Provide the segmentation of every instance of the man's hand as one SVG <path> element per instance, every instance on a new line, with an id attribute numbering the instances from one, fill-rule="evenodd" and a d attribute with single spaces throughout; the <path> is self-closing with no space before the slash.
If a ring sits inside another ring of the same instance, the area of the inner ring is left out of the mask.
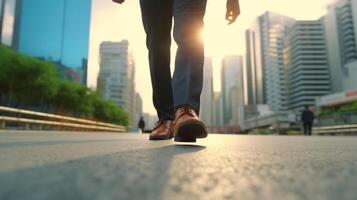
<path id="1" fill-rule="evenodd" d="M 226 19 L 228 22 L 228 24 L 231 24 L 235 22 L 237 18 L 240 14 L 240 11 L 239 0 L 227 0 L 227 6 L 226 4 L 227 9 L 226 14 Z"/>
<path id="2" fill-rule="evenodd" d="M 113 0 L 113 2 L 121 4 L 126 1 L 124 0 Z"/>

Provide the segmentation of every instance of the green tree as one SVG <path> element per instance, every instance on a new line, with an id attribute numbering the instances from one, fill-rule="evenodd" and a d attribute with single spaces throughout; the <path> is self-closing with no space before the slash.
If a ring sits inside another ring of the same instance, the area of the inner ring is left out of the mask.
<path id="1" fill-rule="evenodd" d="M 94 103 L 94 109 L 95 107 L 94 114 L 94 118 L 99 119 L 101 119 L 108 122 L 119 124 L 126 126 L 127 126 L 129 121 L 128 116 L 128 115 L 122 108 L 115 105 L 112 101 L 100 99 L 98 95 L 96 95 Z"/>
<path id="2" fill-rule="evenodd" d="M 29 106 L 35 102 L 39 103 L 43 105 L 56 93 L 56 83 L 58 78 L 58 74 L 54 65 L 47 62 L 40 61 L 34 58 L 29 57 L 15 52 L 2 46 L 0 49 L 1 54 L 0 59 L 0 92 L 3 94 L 7 94 L 8 99 L 7 104 L 9 105 L 12 100 L 25 107 Z"/>
<path id="3" fill-rule="evenodd" d="M 77 117 L 93 119 L 100 121 L 124 125 L 128 126 L 128 115 L 123 109 L 112 102 L 104 99 L 96 92 L 91 90 L 87 87 L 71 81 L 63 79 L 54 64 L 23 55 L 1 45 L 0 46 L 0 100 L 5 98 L 8 106 L 15 101 L 18 107 L 28 107 L 35 104 L 59 114 L 70 115 Z"/>
<path id="4" fill-rule="evenodd" d="M 341 113 L 346 113 L 357 112 L 357 101 L 353 101 L 355 102 L 351 102 L 343 105 L 339 108 L 338 112 Z"/>

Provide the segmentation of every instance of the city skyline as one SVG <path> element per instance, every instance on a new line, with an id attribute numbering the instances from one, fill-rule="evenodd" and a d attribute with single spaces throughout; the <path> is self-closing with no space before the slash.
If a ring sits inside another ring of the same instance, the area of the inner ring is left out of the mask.
<path id="1" fill-rule="evenodd" d="M 206 30 L 202 31 L 201 38 L 205 43 L 204 85 L 201 96 L 202 102 L 200 111 L 202 119 L 209 127 L 210 131 L 237 132 L 240 126 L 244 130 L 259 126 L 267 126 L 261 123 L 275 124 L 280 119 L 286 119 L 298 124 L 298 115 L 307 105 L 319 114 L 331 112 L 318 106 L 317 101 L 354 91 L 357 87 L 357 82 L 354 78 L 357 74 L 357 14 L 357 1 L 349 0 L 339 0 L 329 4 L 322 3 L 321 13 L 308 16 L 299 17 L 272 9 L 264 9 L 257 7 L 251 11 L 264 11 L 256 16 L 253 12 L 240 17 L 240 25 L 227 26 L 219 12 L 226 10 L 217 3 L 209 3 L 206 18 Z M 89 85 L 103 97 L 122 107 L 129 115 L 131 128 L 144 112 L 152 121 L 154 112 L 151 99 L 150 75 L 147 62 L 147 51 L 140 16 L 135 12 L 128 16 L 124 16 L 129 11 L 136 8 L 136 2 L 127 4 L 129 8 L 110 3 L 105 11 L 120 11 L 116 14 L 105 12 L 106 24 L 98 15 L 99 4 L 92 7 L 91 1 L 83 0 L 74 3 L 67 0 L 57 0 L 53 3 L 40 0 L 33 4 L 29 4 L 29 0 L 2 0 L 0 12 L 0 39 L 2 44 L 16 51 L 43 61 L 49 61 L 55 64 L 59 73 L 66 75 L 58 77 L 86 85 L 88 82 L 80 80 L 76 72 L 90 77 Z M 80 16 L 72 21 L 74 11 L 81 3 L 87 5 L 79 10 Z M 74 69 L 78 64 L 66 64 L 70 60 L 80 62 L 82 68 L 78 70 Z M 87 59 L 83 58 L 90 53 L 90 71 L 87 75 Z M 176 45 L 172 44 L 172 65 L 175 57 Z M 209 12 L 213 5 L 217 6 L 215 12 Z M 98 64 L 101 70 L 94 74 Z M 104 36 L 115 38 L 103 40 Z M 99 82 L 93 83 L 93 76 Z M 132 18 L 132 22 L 122 20 Z M 120 33 L 124 39 L 118 40 Z M 99 51 L 92 55 L 93 49 Z M 36 12 L 43 8 L 45 12 Z M 288 4 L 275 4 L 280 6 Z M 91 45 L 88 50 L 89 40 Z M 100 35 L 104 32 L 108 35 Z M 96 42 L 100 42 L 97 47 Z"/>
<path id="2" fill-rule="evenodd" d="M 204 36 L 206 44 L 206 56 L 212 57 L 213 65 L 214 87 L 215 91 L 218 91 L 220 87 L 220 80 L 221 60 L 226 54 L 245 55 L 244 30 L 248 28 L 256 17 L 268 10 L 290 16 L 297 19 L 316 19 L 323 15 L 326 11 L 326 6 L 329 0 L 322 0 L 311 2 L 306 0 L 289 2 L 280 0 L 274 4 L 268 1 L 252 1 L 248 2 L 244 1 L 241 2 L 242 14 L 236 23 L 228 27 L 224 19 L 225 6 L 224 2 L 209 1 L 205 18 L 206 24 Z M 130 48 L 133 52 L 137 66 L 136 89 L 141 95 L 143 99 L 143 110 L 154 115 L 155 111 L 152 105 L 151 88 L 146 87 L 150 83 L 149 70 L 147 59 L 147 51 L 145 45 L 145 35 L 142 27 L 140 11 L 138 2 L 129 1 L 122 5 L 115 5 L 111 1 L 105 2 L 94 0 L 92 8 L 91 42 L 89 68 L 89 85 L 94 87 L 98 70 L 98 53 L 99 43 L 106 40 L 113 41 L 119 41 L 123 39 L 128 39 L 130 43 Z M 176 46 L 173 42 L 172 49 L 172 56 Z M 223 41 L 222 38 L 228 38 Z M 309 7 L 305 6 L 309 3 Z M 99 23 L 105 21 L 107 23 Z"/>

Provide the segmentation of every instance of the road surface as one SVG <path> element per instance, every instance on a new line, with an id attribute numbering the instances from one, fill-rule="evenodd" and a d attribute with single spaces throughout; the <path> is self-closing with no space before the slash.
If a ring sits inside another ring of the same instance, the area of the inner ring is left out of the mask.
<path id="1" fill-rule="evenodd" d="M 77 200 L 84 199 L 116 200 L 121 199 L 215 199 L 315 199 L 357 199 L 357 137 L 250 136 L 230 135 L 211 135 L 206 139 L 192 145 L 176 144 L 172 141 L 151 142 L 147 140 L 147 135 L 130 134 L 35 132 L 0 132 L 0 200 L 25 199 L 73 199 Z"/>

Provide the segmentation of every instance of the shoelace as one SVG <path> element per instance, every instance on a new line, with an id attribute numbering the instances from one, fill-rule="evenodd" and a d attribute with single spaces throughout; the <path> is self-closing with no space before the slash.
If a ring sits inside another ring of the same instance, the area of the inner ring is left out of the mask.
<path id="1" fill-rule="evenodd" d="M 179 119 L 182 115 L 187 114 L 191 116 L 191 117 L 195 117 L 195 113 L 193 109 L 191 107 L 187 106 L 183 106 L 179 108 L 178 109 L 178 110 L 180 113 L 178 117 Z"/>

